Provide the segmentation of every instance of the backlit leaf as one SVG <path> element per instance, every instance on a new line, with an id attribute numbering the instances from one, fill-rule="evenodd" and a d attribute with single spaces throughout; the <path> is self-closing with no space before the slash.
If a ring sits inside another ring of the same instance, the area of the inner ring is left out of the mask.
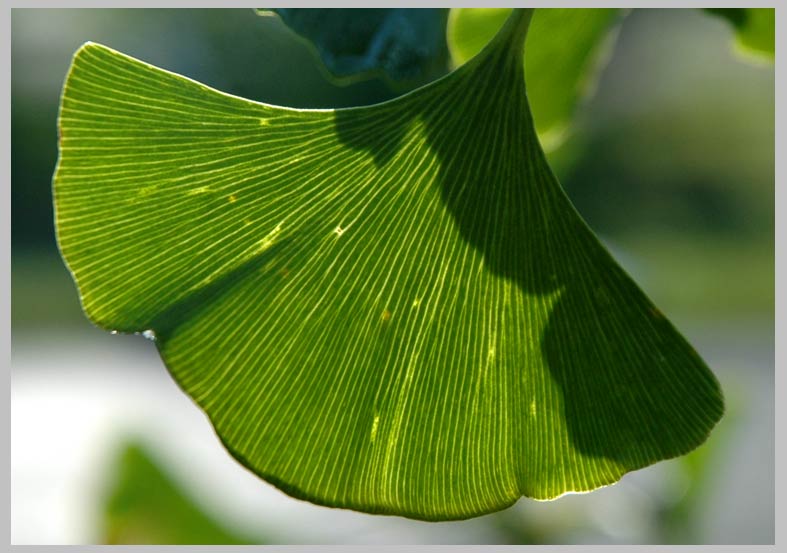
<path id="1" fill-rule="evenodd" d="M 627 472 L 691 450 L 703 442 L 724 411 L 720 386 L 698 355 L 610 256 L 574 209 L 547 165 L 534 130 L 524 86 L 522 49 L 530 11 L 517 12 L 485 51 L 446 77 L 384 104 L 342 110 L 297 110 L 257 103 L 227 95 L 93 43 L 78 50 L 65 84 L 60 115 L 60 156 L 54 187 L 59 245 L 78 285 L 86 314 L 99 326 L 124 332 L 149 332 L 176 381 L 205 410 L 226 447 L 243 465 L 292 495 L 326 505 L 433 520 L 465 518 L 503 508 L 526 496 L 543 500 L 612 483 Z"/>

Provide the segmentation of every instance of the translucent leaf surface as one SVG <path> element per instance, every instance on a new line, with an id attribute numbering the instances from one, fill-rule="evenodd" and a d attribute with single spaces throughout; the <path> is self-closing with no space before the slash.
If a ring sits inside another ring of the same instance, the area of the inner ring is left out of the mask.
<path id="1" fill-rule="evenodd" d="M 524 87 L 522 48 L 530 12 L 515 16 L 484 52 L 448 76 L 392 101 L 368 107 L 337 110 L 296 110 L 256 103 L 222 93 L 92 43 L 77 52 L 64 89 L 60 117 L 60 158 L 54 185 L 59 245 L 78 285 L 86 314 L 99 326 L 126 332 L 149 331 L 173 377 L 208 415 L 225 446 L 249 469 L 291 494 L 320 504 L 434 520 L 464 518 L 507 507 L 522 496 L 544 499 L 614 483 L 626 472 L 687 452 L 702 443 L 724 410 L 719 384 L 698 355 L 615 262 L 573 208 L 547 164 L 534 131 Z"/>
<path id="2" fill-rule="evenodd" d="M 544 148 L 548 151 L 559 145 L 579 103 L 593 90 L 599 70 L 605 63 L 616 35 L 615 28 L 623 16 L 623 9 L 574 9 L 540 8 L 535 11 L 525 47 L 525 69 L 529 100 L 536 128 Z M 510 13 L 511 8 L 456 8 L 451 10 L 448 22 L 447 38 L 450 52 L 455 64 L 460 65 L 475 56 L 497 33 Z"/>

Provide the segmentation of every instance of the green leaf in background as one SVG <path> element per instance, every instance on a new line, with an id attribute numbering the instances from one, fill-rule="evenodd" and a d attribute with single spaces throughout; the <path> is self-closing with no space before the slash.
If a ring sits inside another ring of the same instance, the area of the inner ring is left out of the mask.
<path id="1" fill-rule="evenodd" d="M 688 452 L 702 443 L 724 412 L 719 383 L 694 350 L 611 257 L 575 211 L 546 162 L 533 128 L 523 77 L 523 44 L 531 10 L 516 13 L 483 53 L 444 78 L 384 104 L 341 110 L 294 110 L 232 97 L 96 44 L 86 44 L 76 54 L 64 88 L 60 116 L 60 157 L 54 183 L 59 246 L 78 284 L 84 310 L 94 323 L 106 329 L 153 334 L 160 354 L 179 385 L 205 410 L 227 449 L 249 469 L 294 496 L 325 505 L 432 520 L 465 518 L 504 508 L 524 496 L 547 499 L 612 483 L 629 471 Z"/>
<path id="2" fill-rule="evenodd" d="M 736 44 L 745 53 L 767 58 L 773 59 L 775 54 L 775 8 L 705 8 L 707 12 L 721 17 L 727 20 L 736 29 Z"/>
<path id="3" fill-rule="evenodd" d="M 225 544 L 236 545 L 262 542 L 243 537 L 229 531 L 202 510 L 160 466 L 151 454 L 140 443 L 130 442 L 122 448 L 112 469 L 112 477 L 103 509 L 102 542 L 108 544 Z"/>
<path id="4" fill-rule="evenodd" d="M 561 144 L 578 104 L 593 90 L 597 76 L 609 56 L 616 33 L 614 29 L 624 13 L 619 9 L 536 9 L 527 38 L 525 50 L 525 70 L 529 101 L 538 134 L 544 149 L 549 152 Z M 454 8 L 450 13 L 447 32 L 449 49 L 455 65 L 461 65 L 478 53 L 499 30 L 510 13 L 511 8 Z"/>
<path id="5" fill-rule="evenodd" d="M 268 10 L 257 10 L 262 14 L 273 12 L 279 15 L 286 25 L 313 45 L 331 75 L 343 81 L 349 81 L 371 76 L 383 76 L 388 78 L 389 83 L 398 88 L 422 84 L 441 76 L 447 71 L 449 57 L 445 39 L 445 32 L 448 9 L 411 9 L 395 8 L 373 9 L 329 9 L 276 8 Z"/>

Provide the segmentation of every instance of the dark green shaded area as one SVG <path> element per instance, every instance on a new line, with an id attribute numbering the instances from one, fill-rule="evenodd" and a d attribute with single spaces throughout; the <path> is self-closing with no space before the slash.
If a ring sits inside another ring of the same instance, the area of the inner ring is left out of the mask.
<path id="1" fill-rule="evenodd" d="M 525 77 L 528 88 L 528 99 L 542 147 L 551 152 L 563 142 L 577 111 L 593 92 L 599 75 L 609 59 L 617 30 L 625 12 L 620 9 L 539 8 L 535 11 L 524 48 Z M 463 8 L 453 10 L 449 20 L 448 33 L 449 46 L 456 65 L 460 65 L 479 53 L 499 30 L 511 10 L 498 8 Z"/>
<path id="2" fill-rule="evenodd" d="M 438 180 L 444 205 L 452 215 L 464 239 L 483 255 L 486 269 L 514 283 L 528 296 L 561 295 L 550 313 L 540 346 L 551 375 L 562 391 L 562 411 L 573 446 L 586 455 L 601 459 L 614 459 L 630 469 L 649 465 L 654 458 L 669 458 L 684 454 L 703 441 L 725 410 L 720 385 L 698 354 L 616 263 L 578 215 L 554 177 L 534 133 L 535 126 L 527 98 L 521 57 L 492 44 L 466 75 L 467 83 L 453 85 L 466 100 L 461 117 L 447 119 L 415 95 L 404 110 L 426 126 L 431 148 L 441 161 Z M 366 136 L 352 111 L 337 111 L 337 129 L 346 144 L 377 154 L 398 141 L 397 123 L 383 124 L 384 114 L 373 123 L 379 142 L 354 142 L 346 139 L 352 130 L 358 136 Z M 527 395 L 522 384 L 512 380 L 515 398 Z M 456 138 L 472 134 L 475 140 L 466 143 Z M 447 92 L 444 101 L 462 104 Z M 508 84 L 504 95 L 497 92 L 501 82 Z"/>

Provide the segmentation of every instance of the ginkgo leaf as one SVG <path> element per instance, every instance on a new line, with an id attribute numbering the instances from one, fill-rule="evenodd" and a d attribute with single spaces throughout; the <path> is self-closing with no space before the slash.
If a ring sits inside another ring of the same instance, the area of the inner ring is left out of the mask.
<path id="1" fill-rule="evenodd" d="M 296 33 L 311 43 L 331 76 L 340 82 L 348 82 L 372 76 L 383 76 L 397 89 L 425 83 L 446 73 L 449 58 L 445 37 L 445 31 L 448 12 L 447 8 L 427 8 L 417 9 L 395 8 L 361 9 L 314 8 L 272 8 L 256 10 L 261 14 L 274 12 Z"/>
<path id="2" fill-rule="evenodd" d="M 600 70 L 606 63 L 624 13 L 621 9 L 540 8 L 535 11 L 525 45 L 525 75 L 530 106 L 542 147 L 549 152 L 561 144 L 578 105 L 592 93 Z M 510 13 L 511 8 L 455 8 L 450 11 L 447 30 L 448 46 L 455 65 L 461 65 L 479 53 L 499 30 Z"/>
<path id="3" fill-rule="evenodd" d="M 93 43 L 76 53 L 64 88 L 60 116 L 60 155 L 54 185 L 59 246 L 79 288 L 84 311 L 101 328 L 151 335 L 173 377 L 208 415 L 224 445 L 246 467 L 293 496 L 326 505 L 433 520 L 464 518 L 504 508 L 524 496 L 543 500 L 612 483 L 627 472 L 687 452 L 703 442 L 724 411 L 719 383 L 697 354 L 616 263 L 578 215 L 548 167 L 534 131 L 523 79 L 522 47 L 531 10 L 516 13 L 484 52 L 448 76 L 389 102 L 366 107 L 334 110 L 297 110 L 258 103 L 227 95 Z"/>

